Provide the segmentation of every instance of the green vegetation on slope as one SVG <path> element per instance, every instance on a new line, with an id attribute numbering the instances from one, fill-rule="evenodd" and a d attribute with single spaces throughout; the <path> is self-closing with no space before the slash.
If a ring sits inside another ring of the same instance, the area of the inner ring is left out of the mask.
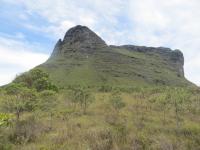
<path id="1" fill-rule="evenodd" d="M 89 150 L 129 150 L 136 149 L 140 150 L 151 149 L 153 150 L 158 149 L 164 150 L 168 149 L 183 150 L 196 150 L 200 149 L 200 93 L 199 89 L 192 89 L 160 86 L 143 88 L 139 87 L 113 87 L 104 85 L 99 89 L 76 86 L 72 86 L 62 90 L 57 93 L 46 88 L 42 91 L 38 91 L 31 87 L 27 88 L 25 84 L 15 83 L 15 86 L 9 85 L 5 88 L 1 89 L 0 104 L 0 120 L 2 125 L 0 127 L 0 149 L 5 150 L 68 150 Z M 23 93 L 24 87 L 29 94 Z M 20 117 L 16 114 L 20 110 Z M 14 88 L 23 90 L 11 90 Z M 24 94 L 29 97 L 23 97 Z M 8 105 L 4 105 L 6 101 Z M 31 96 L 29 92 L 32 92 Z"/>
<path id="2" fill-rule="evenodd" d="M 104 49 L 94 49 L 90 52 L 72 51 L 67 52 L 56 56 L 50 57 L 48 61 L 41 65 L 37 67 L 44 70 L 50 74 L 50 77 L 54 83 L 61 87 L 74 86 L 72 85 L 91 86 L 101 86 L 105 84 L 113 86 L 131 86 L 158 85 L 187 86 L 192 84 L 183 77 L 180 77 L 177 72 L 176 64 L 172 64 L 169 59 L 156 52 L 139 52 L 132 50 L 128 50 L 124 48 L 120 47 L 108 47 Z"/>
<path id="3" fill-rule="evenodd" d="M 109 46 L 97 35 L 87 27 L 79 25 L 69 30 L 66 34 L 63 40 L 58 41 L 50 58 L 44 63 L 33 69 L 18 76 L 12 83 L 0 88 L 0 150 L 192 150 L 200 150 L 200 90 L 184 78 L 183 66 L 184 62 L 183 54 L 178 50 L 173 51 L 170 49 L 161 47 L 157 48 L 126 45 L 122 46 Z"/>

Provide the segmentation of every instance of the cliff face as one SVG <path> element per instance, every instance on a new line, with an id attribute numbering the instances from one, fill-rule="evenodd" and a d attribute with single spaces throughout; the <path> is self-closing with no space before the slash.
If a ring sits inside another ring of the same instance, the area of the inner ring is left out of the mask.
<path id="1" fill-rule="evenodd" d="M 53 80 L 63 86 L 67 85 L 84 83 L 83 84 L 89 85 L 106 84 L 104 83 L 122 85 L 144 84 L 181 85 L 186 85 L 190 83 L 184 78 L 184 71 L 183 67 L 184 63 L 184 58 L 182 52 L 178 50 L 172 50 L 168 48 L 159 47 L 157 48 L 153 47 L 137 46 L 131 45 L 113 46 L 109 46 L 95 33 L 87 27 L 79 25 L 68 30 L 65 35 L 63 40 L 59 39 L 55 47 L 51 56 L 47 61 L 47 62 L 39 66 L 49 72 L 52 76 Z"/>
<path id="2" fill-rule="evenodd" d="M 177 72 L 177 75 L 180 77 L 184 77 L 184 58 L 183 53 L 179 50 L 171 50 L 170 48 L 158 47 L 159 48 L 153 47 L 138 46 L 130 45 L 124 45 L 122 46 L 111 46 L 114 47 L 123 48 L 128 50 L 143 53 L 149 55 L 157 54 L 161 56 L 163 60 L 165 60 L 173 67 L 174 67 Z"/>
<path id="3" fill-rule="evenodd" d="M 78 26 L 72 28 L 67 31 L 64 37 L 63 42 L 60 38 L 56 45 L 53 51 L 53 52 L 52 56 L 61 54 L 62 55 L 71 51 L 75 52 L 76 51 L 86 52 L 90 51 L 94 49 L 102 49 L 106 47 L 107 47 L 106 43 L 95 33 L 92 31 L 87 27 L 78 25 Z"/>

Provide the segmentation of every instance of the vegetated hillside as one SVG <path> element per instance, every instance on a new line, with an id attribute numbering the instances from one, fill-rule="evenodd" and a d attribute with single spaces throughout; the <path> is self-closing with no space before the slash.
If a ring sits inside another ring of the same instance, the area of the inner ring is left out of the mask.
<path id="1" fill-rule="evenodd" d="M 76 26 L 68 31 L 63 40 L 58 41 L 50 58 L 43 64 L 16 77 L 13 82 L 0 88 L 0 150 L 200 150 L 200 89 L 185 79 L 183 67 L 184 61 L 183 54 L 178 50 L 173 51 L 167 48 L 161 48 L 143 47 L 127 45 L 121 46 L 108 46 L 104 41 L 88 28 L 83 26 Z"/>
<path id="2" fill-rule="evenodd" d="M 71 85 L 98 86 L 105 84 L 112 86 L 130 86 L 149 85 L 147 84 L 156 85 L 171 85 L 182 86 L 193 85 L 185 79 L 183 66 L 184 64 L 184 58 L 182 53 L 178 50 L 171 51 L 171 49 L 159 47 L 159 48 L 135 46 L 131 45 L 117 46 L 109 46 L 97 35 L 87 27 L 78 25 L 67 32 L 63 40 L 60 39 L 57 43 L 50 58 L 43 64 L 37 67 L 48 72 L 53 81 L 59 86 L 64 87 Z"/>
<path id="3" fill-rule="evenodd" d="M 104 90 L 95 91 L 91 89 L 86 89 L 79 87 L 66 89 L 57 93 L 45 90 L 36 92 L 32 89 L 28 89 L 22 86 L 10 86 L 0 93 L 0 149 L 3 150 L 200 150 L 200 128 L 199 124 L 200 120 L 200 93 L 199 89 L 189 89 L 169 87 L 145 88 L 119 89 L 107 89 L 107 92 L 103 92 Z M 20 110 L 19 117 L 16 113 Z M 16 92 L 12 93 L 14 88 Z"/>

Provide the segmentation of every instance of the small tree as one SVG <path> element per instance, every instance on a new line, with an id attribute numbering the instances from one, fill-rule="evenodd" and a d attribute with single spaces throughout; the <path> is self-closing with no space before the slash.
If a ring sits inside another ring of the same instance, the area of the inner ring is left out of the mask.
<path id="1" fill-rule="evenodd" d="M 50 79 L 49 74 L 40 69 L 34 69 L 28 72 L 26 72 L 20 75 L 15 78 L 14 83 L 22 84 L 27 87 L 30 88 L 35 89 L 39 92 L 43 91 L 44 90 L 53 90 L 57 92 L 58 90 L 58 88 L 52 83 Z"/>
<path id="2" fill-rule="evenodd" d="M 36 95 L 34 91 L 23 86 L 22 85 L 13 83 L 6 87 L 5 92 L 6 90 L 6 94 L 4 94 L 3 98 L 3 102 L 2 106 L 4 110 L 8 112 L 13 113 L 16 115 L 16 119 L 18 120 L 20 119 L 20 115 L 25 111 L 32 111 L 34 108 L 36 97 Z"/>
<path id="3" fill-rule="evenodd" d="M 71 100 L 74 104 L 77 104 L 78 103 L 81 107 L 83 109 L 83 113 L 85 114 L 87 109 L 89 105 L 94 99 L 89 91 L 90 90 L 86 90 L 82 88 L 74 88 L 76 89 L 72 89 L 70 96 Z"/>
<path id="4" fill-rule="evenodd" d="M 57 102 L 56 97 L 56 92 L 50 90 L 46 90 L 41 92 L 40 92 L 38 96 L 38 100 L 39 99 L 37 108 L 39 108 L 39 109 L 48 113 L 50 117 L 50 128 L 52 128 L 52 121 L 53 115 L 56 109 L 55 110 Z"/>

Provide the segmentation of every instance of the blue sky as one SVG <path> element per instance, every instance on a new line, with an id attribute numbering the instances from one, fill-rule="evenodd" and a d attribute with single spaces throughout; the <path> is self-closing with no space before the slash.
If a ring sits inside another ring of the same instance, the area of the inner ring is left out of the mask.
<path id="1" fill-rule="evenodd" d="M 8 83 L 19 73 L 26 71 L 43 62 L 49 57 L 57 40 L 63 37 L 66 31 L 77 24 L 86 25 L 97 33 L 109 44 L 114 44 L 118 45 L 127 44 L 151 46 L 160 47 L 158 46 L 168 47 L 175 49 L 179 49 L 184 53 L 185 59 L 185 74 L 188 79 L 196 84 L 200 85 L 200 0 L 114 0 L 60 0 L 0 0 L 0 85 Z"/>

